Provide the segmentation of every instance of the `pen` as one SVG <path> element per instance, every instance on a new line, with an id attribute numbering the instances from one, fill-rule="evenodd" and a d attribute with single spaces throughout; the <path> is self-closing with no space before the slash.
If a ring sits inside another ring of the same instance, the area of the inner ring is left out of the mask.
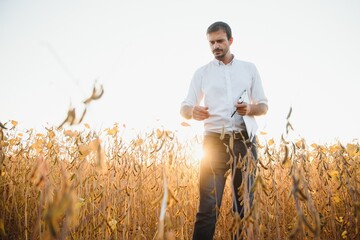
<path id="1" fill-rule="evenodd" d="M 244 91 L 239 98 L 238 103 L 240 103 L 240 104 L 244 102 L 243 98 L 242 100 L 243 95 L 246 91 L 245 89 Z M 235 114 L 237 110 L 236 110 L 232 113 L 231 118 L 232 118 Z"/>

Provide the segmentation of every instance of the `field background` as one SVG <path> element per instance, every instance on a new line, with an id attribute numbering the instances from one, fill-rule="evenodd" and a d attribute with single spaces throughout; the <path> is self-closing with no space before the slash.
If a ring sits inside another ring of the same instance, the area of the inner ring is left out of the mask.
<path id="1" fill-rule="evenodd" d="M 22 131 L 16 128 L 17 122 L 9 120 L 1 130 L 0 161 L 0 239 L 191 239 L 192 230 L 198 202 L 198 160 L 194 152 L 201 143 L 201 137 L 195 137 L 186 141 L 179 141 L 176 132 L 159 129 L 144 133 L 140 133 L 132 139 L 125 141 L 122 134 L 126 126 L 117 125 L 96 133 L 86 123 L 81 131 L 68 128 L 46 128 L 45 132 L 39 134 L 33 129 Z M 229 232 L 237 227 L 242 228 L 242 234 L 248 239 L 359 239 L 360 189 L 360 151 L 358 142 L 348 143 L 344 145 L 339 142 L 327 145 L 307 144 L 304 139 L 290 141 L 284 134 L 279 140 L 269 139 L 259 143 L 259 161 L 255 164 L 250 164 L 244 174 L 252 174 L 256 168 L 255 184 L 252 190 L 255 196 L 253 207 L 247 209 L 245 218 L 241 221 L 231 212 L 231 192 L 228 185 L 226 189 L 216 230 L 216 239 L 229 239 Z M 245 197 L 244 204 L 248 204 Z"/>
<path id="2" fill-rule="evenodd" d="M 144 1 L 54 1 L 0 0 L 0 239 L 190 239 L 198 202 L 198 173 L 202 138 L 198 136 L 185 137 L 176 131 L 182 121 L 178 107 L 185 97 L 191 79 L 196 69 L 213 59 L 206 37 L 206 28 L 215 21 L 225 21 L 231 26 L 234 38 L 231 51 L 238 59 L 255 63 L 259 71 L 269 103 L 269 110 L 259 127 L 268 133 L 259 133 L 259 161 L 255 163 L 246 158 L 243 163 L 250 163 L 243 175 L 256 174 L 253 191 L 255 196 L 253 207 L 249 209 L 246 188 L 241 187 L 247 216 L 241 221 L 231 211 L 231 192 L 227 186 L 216 231 L 216 239 L 229 239 L 230 232 L 239 227 L 246 239 L 359 239 L 360 191 L 359 155 L 360 115 L 358 98 L 360 86 L 360 1 L 353 0 L 251 1 L 230 0 L 221 2 L 164 0 Z M 297 110 L 292 113 L 292 123 L 301 136 L 293 132 L 291 124 L 284 117 L 290 106 Z M 191 121 L 187 130 L 204 129 L 201 122 Z M 126 133 L 133 127 L 137 131 L 130 139 Z M 95 104 L 89 103 L 100 98 Z"/>

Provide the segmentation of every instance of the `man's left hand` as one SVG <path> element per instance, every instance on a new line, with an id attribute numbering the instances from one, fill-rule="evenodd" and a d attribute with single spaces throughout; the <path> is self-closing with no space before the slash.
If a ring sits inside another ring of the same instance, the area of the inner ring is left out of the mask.
<path id="1" fill-rule="evenodd" d="M 237 103 L 235 106 L 237 110 L 237 113 L 242 116 L 249 115 L 251 107 L 251 105 L 247 103 Z"/>

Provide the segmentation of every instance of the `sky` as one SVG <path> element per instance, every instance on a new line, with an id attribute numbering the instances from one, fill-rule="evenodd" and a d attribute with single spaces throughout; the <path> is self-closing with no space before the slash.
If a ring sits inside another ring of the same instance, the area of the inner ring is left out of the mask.
<path id="1" fill-rule="evenodd" d="M 90 96 L 94 83 L 103 85 L 105 91 L 102 98 L 89 104 L 84 121 L 94 128 L 102 129 L 112 126 L 116 122 L 130 129 L 152 129 L 160 126 L 170 130 L 189 133 L 202 133 L 202 122 L 188 121 L 190 127 L 180 126 L 184 120 L 179 113 L 180 105 L 186 95 L 190 81 L 195 70 L 213 59 L 206 37 L 206 28 L 215 21 L 225 21 L 232 27 L 234 41 L 230 49 L 236 58 L 254 63 L 258 67 L 269 103 L 268 115 L 258 118 L 261 131 L 267 132 L 266 138 L 278 138 L 285 132 L 286 118 L 291 106 L 292 112 L 290 120 L 298 136 L 304 138 L 309 142 L 331 142 L 337 140 L 348 142 L 360 137 L 360 116 L 358 95 L 360 88 L 360 14 L 360 0 L 301 0 L 255 0 L 251 1 L 235 0 L 216 1 L 210 0 L 172 0 L 92 1 L 0 0 L 0 123 L 16 120 L 22 128 L 41 128 L 45 126 L 59 125 L 64 119 L 70 106 L 80 109 L 84 108 L 82 101 Z"/>

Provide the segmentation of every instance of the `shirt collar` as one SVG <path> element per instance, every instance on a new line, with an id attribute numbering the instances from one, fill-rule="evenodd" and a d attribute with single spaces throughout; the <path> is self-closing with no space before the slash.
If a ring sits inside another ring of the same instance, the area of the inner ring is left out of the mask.
<path id="1" fill-rule="evenodd" d="M 213 62 L 216 66 L 220 66 L 225 65 L 222 61 L 220 61 L 215 58 L 213 61 Z M 232 54 L 233 58 L 232 58 L 231 62 L 230 62 L 226 65 L 233 65 L 235 58 L 234 54 Z"/>

